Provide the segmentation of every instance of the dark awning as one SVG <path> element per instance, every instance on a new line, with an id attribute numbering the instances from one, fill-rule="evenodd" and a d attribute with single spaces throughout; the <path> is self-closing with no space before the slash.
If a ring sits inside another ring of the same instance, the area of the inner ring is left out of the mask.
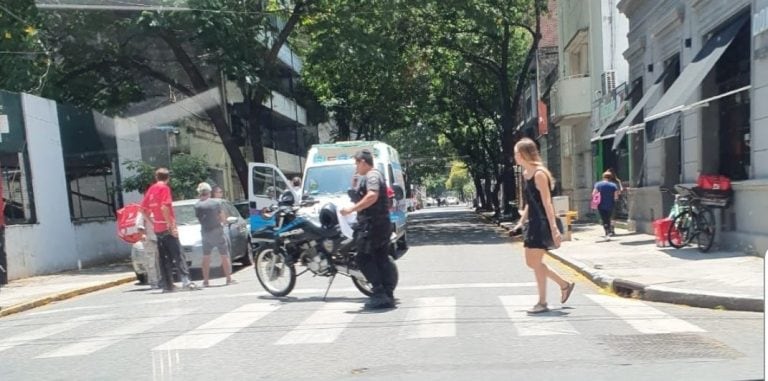
<path id="1" fill-rule="evenodd" d="M 679 116 L 671 118 L 664 118 L 669 115 L 676 114 L 685 109 L 685 103 L 692 95 L 732 42 L 738 32 L 748 19 L 749 15 L 744 15 L 735 19 L 726 27 L 711 37 L 688 65 L 684 69 L 680 75 L 662 97 L 649 112 L 645 118 L 648 137 L 654 140 L 673 136 L 679 133 L 679 128 L 669 127 L 679 123 Z M 659 126 L 664 126 L 663 131 L 654 131 Z M 649 123 L 657 120 L 657 122 Z"/>
<path id="2" fill-rule="evenodd" d="M 606 138 L 606 131 L 608 127 L 616 124 L 625 114 L 625 109 L 628 104 L 628 100 L 622 100 L 621 102 L 611 116 L 605 120 L 605 121 L 594 135 L 592 141 L 602 140 Z"/>
<path id="3" fill-rule="evenodd" d="M 616 135 L 614 139 L 613 150 L 617 149 L 625 135 L 633 125 L 648 101 L 653 97 L 661 90 L 662 82 L 661 80 L 657 80 L 657 82 L 652 85 L 638 102 L 633 107 L 629 114 L 625 118 L 616 130 Z M 660 79 L 664 76 L 663 74 Z"/>

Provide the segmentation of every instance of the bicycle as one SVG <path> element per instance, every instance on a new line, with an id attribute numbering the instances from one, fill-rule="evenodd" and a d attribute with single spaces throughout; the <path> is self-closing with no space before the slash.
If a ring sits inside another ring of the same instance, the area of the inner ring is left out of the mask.
<path id="1" fill-rule="evenodd" d="M 704 253 L 711 249 L 713 244 L 716 230 L 715 220 L 713 210 L 706 205 L 702 204 L 701 199 L 693 189 L 684 187 L 679 185 L 675 185 L 676 194 L 675 195 L 675 203 L 677 207 L 677 213 L 672 222 L 667 233 L 668 241 L 671 246 L 677 249 L 687 246 L 695 239 L 697 240 L 697 245 L 700 252 Z"/>

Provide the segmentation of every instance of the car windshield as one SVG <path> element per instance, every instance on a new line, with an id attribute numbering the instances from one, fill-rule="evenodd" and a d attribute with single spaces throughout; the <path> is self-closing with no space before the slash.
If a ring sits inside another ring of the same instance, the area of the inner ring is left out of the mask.
<path id="1" fill-rule="evenodd" d="M 345 193 L 349 189 L 352 183 L 352 178 L 355 172 L 355 164 L 343 164 L 339 165 L 324 166 L 308 168 L 303 189 L 304 194 L 315 195 Z"/>
<path id="2" fill-rule="evenodd" d="M 198 224 L 199 222 L 196 216 L 194 206 L 193 204 L 188 204 L 186 205 L 176 205 L 173 207 L 176 220 L 178 225 L 191 225 Z"/>

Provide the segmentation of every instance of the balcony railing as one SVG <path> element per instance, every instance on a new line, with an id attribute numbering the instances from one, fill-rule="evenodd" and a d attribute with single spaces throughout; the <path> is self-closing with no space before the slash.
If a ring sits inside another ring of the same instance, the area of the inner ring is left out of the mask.
<path id="1" fill-rule="evenodd" d="M 591 81 L 589 75 L 579 75 L 564 78 L 557 81 L 551 91 L 551 116 L 555 124 L 573 125 L 586 120 L 591 116 L 591 102 L 592 98 L 591 89 Z"/>

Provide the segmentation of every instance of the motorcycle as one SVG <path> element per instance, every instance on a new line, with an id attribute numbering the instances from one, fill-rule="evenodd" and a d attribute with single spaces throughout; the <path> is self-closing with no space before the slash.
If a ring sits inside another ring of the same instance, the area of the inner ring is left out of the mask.
<path id="1" fill-rule="evenodd" d="M 303 201 L 298 207 L 294 205 L 293 193 L 286 192 L 281 195 L 277 205 L 273 205 L 261 215 L 265 222 L 262 229 L 252 232 L 252 242 L 254 246 L 254 265 L 257 278 L 264 289 L 272 295 L 280 297 L 287 296 L 294 288 L 297 277 L 309 272 L 316 276 L 330 277 L 324 298 L 325 299 L 335 278 L 339 274 L 350 278 L 357 289 L 366 296 L 373 296 L 372 286 L 366 279 L 356 262 L 356 251 L 352 234 L 345 235 L 342 231 L 336 206 L 330 203 L 323 206 L 319 214 L 319 221 L 315 222 L 298 213 L 301 207 L 313 205 L 315 201 L 309 200 Z M 397 267 L 394 262 L 394 244 L 391 244 L 389 263 L 394 267 L 395 283 L 398 279 Z M 304 270 L 297 274 L 295 265 L 304 266 Z"/>

